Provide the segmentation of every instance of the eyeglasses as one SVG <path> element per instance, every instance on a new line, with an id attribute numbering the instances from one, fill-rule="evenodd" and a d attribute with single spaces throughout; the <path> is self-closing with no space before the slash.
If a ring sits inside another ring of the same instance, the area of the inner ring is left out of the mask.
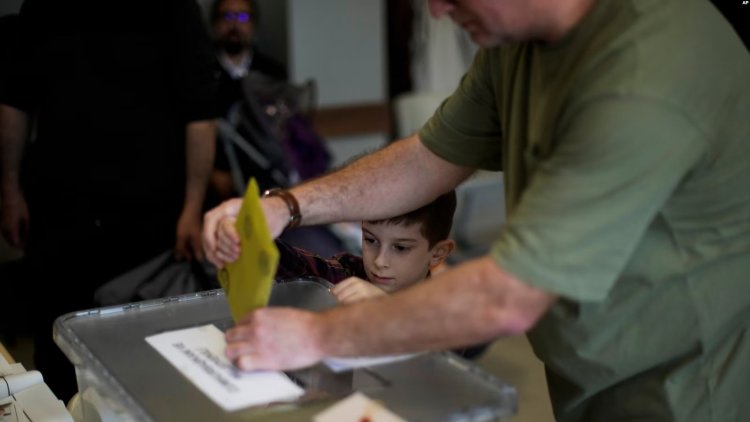
<path id="1" fill-rule="evenodd" d="M 250 20 L 251 14 L 247 12 L 233 12 L 225 12 L 221 14 L 221 18 L 226 21 L 229 22 L 247 23 Z"/>

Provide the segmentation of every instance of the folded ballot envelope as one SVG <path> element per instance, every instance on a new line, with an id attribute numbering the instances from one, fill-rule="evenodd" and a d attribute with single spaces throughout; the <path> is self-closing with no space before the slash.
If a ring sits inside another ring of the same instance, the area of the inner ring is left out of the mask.
<path id="1" fill-rule="evenodd" d="M 227 265 L 219 273 L 219 281 L 226 294 L 232 317 L 236 322 L 251 310 L 268 305 L 270 294 L 279 259 L 279 253 L 269 232 L 264 213 L 261 206 L 258 186 L 255 179 L 251 179 L 244 197 L 242 205 L 235 224 L 241 240 L 241 253 L 237 260 Z"/>

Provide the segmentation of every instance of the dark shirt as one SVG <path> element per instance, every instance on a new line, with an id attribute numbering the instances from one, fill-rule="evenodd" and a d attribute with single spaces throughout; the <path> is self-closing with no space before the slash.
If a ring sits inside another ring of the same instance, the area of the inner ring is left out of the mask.
<path id="1" fill-rule="evenodd" d="M 226 115 L 230 107 L 235 103 L 243 98 L 242 78 L 233 78 L 217 61 L 215 75 L 218 80 L 218 84 L 217 107 L 223 115 Z M 248 71 L 251 72 L 257 72 L 274 79 L 283 81 L 287 81 L 287 73 L 283 66 L 279 64 L 269 57 L 259 51 L 254 50 Z"/>
<path id="2" fill-rule="evenodd" d="M 13 60 L 14 48 L 18 41 L 18 15 L 7 15 L 0 17 L 0 90 L 2 90 L 2 86 L 8 83 L 9 73 L 9 67 Z"/>
<path id="3" fill-rule="evenodd" d="M 29 272 L 23 280 L 44 294 L 35 295 L 31 324 L 34 335 L 35 364 L 57 397 L 66 401 L 77 391 L 73 367 L 53 341 L 52 329 L 55 318 L 72 311 L 93 307 L 93 291 L 107 280 L 174 246 L 175 228 L 183 200 L 186 181 L 185 126 L 190 122 L 215 118 L 214 54 L 195 0 L 130 0 L 118 3 L 87 0 L 25 0 L 20 13 L 18 44 L 13 52 L 7 83 L 0 84 L 0 102 L 29 113 L 36 121 L 36 139 L 24 156 L 30 166 L 28 190 L 23 191 L 29 201 L 30 223 L 29 241 L 23 255 Z"/>
<path id="4" fill-rule="evenodd" d="M 33 147 L 31 200 L 37 211 L 49 209 L 79 217 L 108 218 L 149 207 L 171 212 L 175 219 L 183 200 L 185 181 L 185 127 L 188 122 L 213 118 L 217 114 L 213 100 L 217 85 L 213 72 L 215 60 L 209 38 L 202 23 L 198 6 L 193 0 L 137 0 L 121 2 L 26 0 L 20 14 L 21 41 L 8 88 L 3 91 L 0 101 L 36 115 L 38 119 L 37 139 Z M 63 210 L 55 205 L 66 203 Z"/>
<path id="5" fill-rule="evenodd" d="M 249 107 L 250 102 L 242 82 L 249 77 L 235 78 L 216 60 L 214 75 L 218 82 L 218 87 L 215 102 L 216 109 L 220 111 L 222 117 L 234 122 L 237 115 L 242 116 L 240 123 L 233 124 L 243 138 L 269 162 L 271 167 L 284 175 L 285 180 L 289 175 L 285 154 L 279 141 L 274 137 L 271 144 L 264 144 L 261 139 L 270 126 L 266 120 L 258 121 L 258 108 Z M 234 147 L 236 157 L 238 161 L 236 171 L 241 171 L 243 179 L 256 178 L 261 189 L 265 189 L 288 185 L 288 183 L 281 183 L 271 177 L 269 171 L 253 157 Z M 274 81 L 286 81 L 287 75 L 286 70 L 280 64 L 255 49 L 248 69 L 248 75 L 258 76 L 259 74 Z M 214 166 L 216 170 L 230 172 L 232 168 L 226 149 L 226 140 L 220 135 L 217 140 L 217 145 Z M 217 203 L 228 198 L 215 197 L 214 192 L 209 191 L 208 203 Z M 259 97 L 251 97 L 256 102 L 264 102 Z M 230 110 L 234 110 L 235 118 L 230 118 Z"/>
<path id="6" fill-rule="evenodd" d="M 276 245 L 280 254 L 280 258 L 276 276 L 277 281 L 291 278 L 309 276 L 314 276 L 322 278 L 336 284 L 350 277 L 357 277 L 367 281 L 367 275 L 364 269 L 362 257 L 347 253 L 340 253 L 328 259 L 299 248 L 294 247 L 281 240 L 276 240 Z"/>

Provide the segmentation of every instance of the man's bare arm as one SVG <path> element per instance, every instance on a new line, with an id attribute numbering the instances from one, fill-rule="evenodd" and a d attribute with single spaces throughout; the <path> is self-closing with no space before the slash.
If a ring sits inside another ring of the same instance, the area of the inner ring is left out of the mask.
<path id="1" fill-rule="evenodd" d="M 26 202 L 20 184 L 21 165 L 24 147 L 29 133 L 29 118 L 28 113 L 7 105 L 0 104 L 0 200 L 2 223 L 2 233 L 10 245 L 16 247 L 23 247 L 28 226 L 28 212 Z"/>
<path id="2" fill-rule="evenodd" d="M 341 221 L 373 220 L 401 214 L 423 205 L 443 193 L 454 188 L 471 174 L 474 170 L 455 165 L 439 157 L 426 148 L 415 134 L 408 138 L 395 142 L 381 150 L 363 157 L 342 169 L 306 184 L 293 188 L 292 192 L 299 201 L 303 217 L 303 224 L 320 224 Z"/>
<path id="3" fill-rule="evenodd" d="M 303 225 L 327 224 L 331 222 L 379 219 L 402 214 L 425 204 L 442 194 L 454 188 L 472 174 L 474 169 L 458 166 L 440 158 L 424 146 L 416 134 L 372 154 L 363 157 L 342 169 L 294 188 L 291 191 L 300 204 Z M 219 223 L 226 218 L 236 216 L 241 206 L 241 199 L 236 198 L 225 202 L 205 214 L 203 235 L 204 247 L 210 261 L 220 267 L 236 258 L 239 240 L 230 225 Z M 290 212 L 284 201 L 278 197 L 269 197 L 262 201 L 267 224 L 273 237 L 279 236 L 289 222 Z M 223 231 L 221 227 L 230 227 L 229 231 Z"/>
<path id="4" fill-rule="evenodd" d="M 203 204 L 214 161 L 215 149 L 215 120 L 203 120 L 189 123 L 186 128 L 186 180 L 184 206 L 177 225 L 176 253 L 179 258 L 194 258 L 203 259 L 203 249 L 201 243 L 201 218 Z"/>
<path id="5" fill-rule="evenodd" d="M 319 313 L 314 313 L 288 308 L 262 308 L 249 314 L 227 333 L 227 356 L 244 369 L 291 369 L 311 365 L 327 357 L 363 356 L 450 349 L 475 344 L 508 335 L 520 334 L 530 329 L 557 299 L 555 295 L 527 284 L 501 269 L 491 257 L 485 257 L 461 265 L 440 274 L 429 281 L 396 293 Z"/>
<path id="6" fill-rule="evenodd" d="M 323 321 L 320 325 L 320 343 L 325 356 L 349 356 L 414 352 L 425 350 L 442 350 L 471 345 L 504 336 L 521 334 L 529 330 L 556 300 L 556 296 L 543 290 L 530 286 L 499 267 L 491 257 L 484 257 L 458 266 L 437 276 L 428 283 L 423 283 L 381 299 L 364 302 L 357 306 L 342 307 L 321 315 Z"/>

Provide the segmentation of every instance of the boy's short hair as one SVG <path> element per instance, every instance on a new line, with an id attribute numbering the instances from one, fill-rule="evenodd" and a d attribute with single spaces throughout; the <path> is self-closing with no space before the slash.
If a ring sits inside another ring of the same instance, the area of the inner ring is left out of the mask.
<path id="1" fill-rule="evenodd" d="M 368 221 L 373 224 L 380 224 L 382 223 L 396 225 L 400 224 L 411 225 L 415 223 L 421 223 L 420 233 L 428 240 L 430 248 L 440 241 L 448 239 L 451 229 L 457 201 L 455 190 L 451 190 L 437 198 L 428 204 L 409 212 L 398 216 L 385 219 Z"/>

